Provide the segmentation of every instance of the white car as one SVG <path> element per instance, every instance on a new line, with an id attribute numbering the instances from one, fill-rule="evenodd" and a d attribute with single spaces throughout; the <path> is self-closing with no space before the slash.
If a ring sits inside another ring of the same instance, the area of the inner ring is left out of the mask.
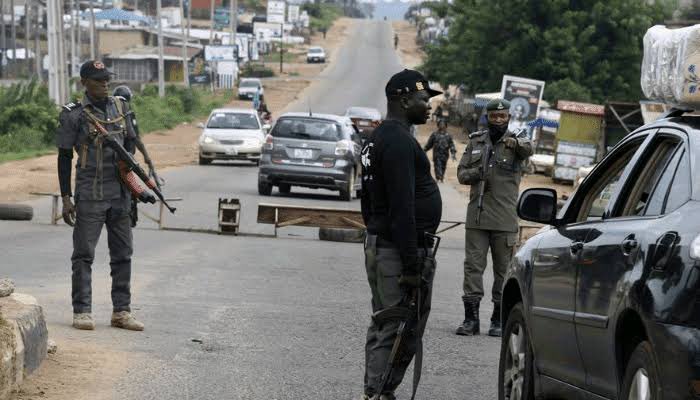
<path id="1" fill-rule="evenodd" d="M 261 80 L 257 78 L 242 78 L 239 83 L 238 92 L 238 99 L 253 99 L 256 92 L 259 92 L 262 96 L 264 93 L 264 89 Z"/>
<path id="2" fill-rule="evenodd" d="M 206 165 L 215 160 L 247 160 L 259 164 L 262 147 L 265 139 L 265 127 L 261 122 L 256 111 L 252 109 L 244 109 L 227 108 L 223 109 L 216 109 L 212 111 L 206 123 L 198 125 L 203 131 L 198 141 L 199 147 L 199 165 Z"/>
<path id="3" fill-rule="evenodd" d="M 320 47 L 314 46 L 315 47 L 310 47 L 307 52 L 307 63 L 314 63 L 316 62 L 321 63 L 325 63 L 326 57 L 326 55 L 324 49 Z"/>

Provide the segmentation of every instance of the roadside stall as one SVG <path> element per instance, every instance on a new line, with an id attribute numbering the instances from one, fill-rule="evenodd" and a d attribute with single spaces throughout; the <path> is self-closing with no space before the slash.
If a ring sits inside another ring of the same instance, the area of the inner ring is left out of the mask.
<path id="1" fill-rule="evenodd" d="M 555 161 L 553 177 L 554 182 L 564 182 L 573 183 L 579 168 L 593 164 L 597 160 L 599 144 L 601 139 L 603 120 L 605 113 L 605 107 L 601 105 L 558 100 L 557 109 L 561 112 L 556 141 Z"/>

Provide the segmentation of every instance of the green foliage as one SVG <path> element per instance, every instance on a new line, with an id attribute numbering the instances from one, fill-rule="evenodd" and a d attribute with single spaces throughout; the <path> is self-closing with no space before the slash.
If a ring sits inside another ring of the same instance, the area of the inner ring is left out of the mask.
<path id="1" fill-rule="evenodd" d="M 242 69 L 240 75 L 242 77 L 259 77 L 257 78 L 271 77 L 275 75 L 274 71 L 270 68 L 262 65 L 263 64 L 259 64 L 247 63 Z"/>
<path id="2" fill-rule="evenodd" d="M 420 4 L 420 7 L 424 7 L 429 9 L 432 11 L 433 15 L 439 18 L 446 18 L 450 10 L 450 4 L 445 0 L 440 0 L 438 1 L 427 1 Z"/>
<path id="3" fill-rule="evenodd" d="M 453 19 L 448 38 L 426 48 L 427 58 L 422 69 L 430 79 L 445 83 L 464 84 L 470 93 L 498 91 L 504 74 L 527 77 L 546 81 L 544 98 L 555 99 L 574 95 L 577 99 L 601 102 L 607 99 L 622 101 L 637 101 L 640 97 L 640 67 L 643 51 L 642 38 L 648 28 L 665 20 L 670 14 L 671 9 L 666 1 L 649 2 L 644 0 L 454 0 L 449 12 Z"/>
<path id="4" fill-rule="evenodd" d="M 309 2 L 302 5 L 302 10 L 306 10 L 310 17 L 310 26 L 312 30 L 319 31 L 327 31 L 332 25 L 337 18 L 343 15 L 343 12 L 341 8 L 334 4 L 317 2 Z"/>
<path id="5" fill-rule="evenodd" d="M 47 148 L 53 144 L 53 135 L 57 126 L 58 110 L 48 95 L 48 89 L 35 80 L 13 85 L 7 88 L 0 88 L 0 153 L 39 150 Z"/>

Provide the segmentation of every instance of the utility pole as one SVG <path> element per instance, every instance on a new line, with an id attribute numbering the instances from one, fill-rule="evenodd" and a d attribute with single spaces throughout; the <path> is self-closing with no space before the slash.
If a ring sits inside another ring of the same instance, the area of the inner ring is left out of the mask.
<path id="1" fill-rule="evenodd" d="M 237 20 L 237 0 L 230 0 L 230 28 L 232 33 L 231 42 L 230 44 L 236 46 Z"/>
<path id="2" fill-rule="evenodd" d="M 34 12 L 34 37 L 35 59 L 35 73 L 38 81 L 43 81 L 42 68 L 42 58 L 40 45 L 39 41 L 40 37 L 40 22 L 41 12 L 40 3 L 36 2 L 33 7 L 35 11 Z"/>
<path id="3" fill-rule="evenodd" d="M 181 30 L 183 38 L 182 50 L 183 66 L 183 82 L 186 87 L 189 82 L 188 53 L 187 49 L 189 40 L 189 29 L 186 35 L 184 4 L 185 0 L 180 0 L 181 24 Z M 188 6 L 189 9 L 189 3 Z"/>
<path id="4" fill-rule="evenodd" d="M 0 77 L 4 77 L 4 69 L 2 65 L 3 60 L 7 60 L 6 51 L 6 33 L 5 29 L 4 6 L 4 0 L 0 0 L 0 60 Z"/>
<path id="5" fill-rule="evenodd" d="M 76 57 L 78 62 L 77 69 L 79 76 L 79 68 L 82 61 L 83 48 L 81 20 L 81 16 L 80 1 L 76 1 L 76 8 L 77 18 L 76 16 L 77 28 L 76 26 L 77 31 L 76 35 L 77 49 Z"/>
<path id="6" fill-rule="evenodd" d="M 73 78 L 77 77 L 78 73 L 77 65 L 78 61 L 76 46 L 76 23 L 77 13 L 75 9 L 76 0 L 70 0 L 71 25 L 70 32 L 70 39 L 71 47 L 70 51 L 71 57 L 70 63 L 71 67 L 71 77 Z"/>
<path id="7" fill-rule="evenodd" d="M 214 32 L 214 25 L 215 5 L 215 0 L 211 0 L 210 7 L 210 28 L 209 45 L 211 45 L 213 40 Z"/>
<path id="8" fill-rule="evenodd" d="M 62 19 L 63 13 L 62 0 L 47 0 L 47 25 L 49 58 L 49 94 L 56 104 L 63 104 L 67 98 L 67 78 L 65 66 L 65 57 L 64 40 L 62 27 L 63 23 Z"/>
<path id="9" fill-rule="evenodd" d="M 32 70 L 31 66 L 31 62 L 29 56 L 29 49 L 30 45 L 29 32 L 30 25 L 29 21 L 30 13 L 29 15 L 30 10 L 29 1 L 27 0 L 24 7 L 25 24 L 24 28 L 25 56 L 25 64 L 28 74 L 31 75 Z"/>
<path id="10" fill-rule="evenodd" d="M 139 2 L 138 0 L 135 0 L 135 4 L 134 8 L 136 12 L 137 11 L 139 10 L 138 6 Z"/>
<path id="11" fill-rule="evenodd" d="M 191 27 L 191 16 L 192 4 L 192 0 L 186 0 L 188 1 L 187 14 L 187 32 L 186 37 L 188 42 L 189 42 Z M 189 79 L 189 75 L 187 78 L 187 85 L 189 86 L 190 84 Z M 188 72 L 189 74 L 189 69 Z"/>
<path id="12" fill-rule="evenodd" d="M 12 63 L 13 67 L 16 65 L 16 53 L 17 49 L 16 42 L 16 34 L 15 13 L 14 9 L 15 4 L 14 0 L 10 0 L 10 5 L 11 25 L 11 29 L 12 51 Z M 13 73 L 17 74 L 16 73 L 13 68 Z"/>
<path id="13" fill-rule="evenodd" d="M 95 18 L 93 0 L 90 0 L 89 7 L 90 5 L 90 59 L 94 61 L 96 56 L 95 41 L 96 37 Z"/>
<path id="14" fill-rule="evenodd" d="M 163 47 L 163 41 L 161 9 L 161 0 L 157 0 L 157 10 L 158 32 L 158 89 L 159 97 L 163 98 L 165 96 L 164 77 L 164 70 Z"/>
<path id="15" fill-rule="evenodd" d="M 281 23 L 280 26 L 281 29 L 280 34 L 280 73 L 284 72 L 283 71 L 283 64 L 284 44 L 284 23 Z"/>

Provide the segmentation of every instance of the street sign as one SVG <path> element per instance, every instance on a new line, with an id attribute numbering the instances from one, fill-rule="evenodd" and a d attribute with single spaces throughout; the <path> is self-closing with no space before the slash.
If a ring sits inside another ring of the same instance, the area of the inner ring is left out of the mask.
<path id="1" fill-rule="evenodd" d="M 225 45 L 213 45 L 209 46 L 205 46 L 205 61 L 237 61 L 238 57 L 238 51 L 237 46 Z"/>
<path id="2" fill-rule="evenodd" d="M 300 6 L 298 5 L 291 5 L 291 3 L 288 7 L 288 22 L 293 23 L 299 21 L 300 13 Z"/>
<path id="3" fill-rule="evenodd" d="M 274 1 L 270 0 L 272 1 L 268 1 L 267 8 L 267 23 L 285 23 L 286 5 L 286 1 Z"/>
<path id="4" fill-rule="evenodd" d="M 510 128 L 522 128 L 526 126 L 528 122 L 535 120 L 538 116 L 540 103 L 541 103 L 545 82 L 526 78 L 504 75 L 502 80 L 501 97 L 507 100 L 511 103 L 510 112 L 511 118 Z"/>

